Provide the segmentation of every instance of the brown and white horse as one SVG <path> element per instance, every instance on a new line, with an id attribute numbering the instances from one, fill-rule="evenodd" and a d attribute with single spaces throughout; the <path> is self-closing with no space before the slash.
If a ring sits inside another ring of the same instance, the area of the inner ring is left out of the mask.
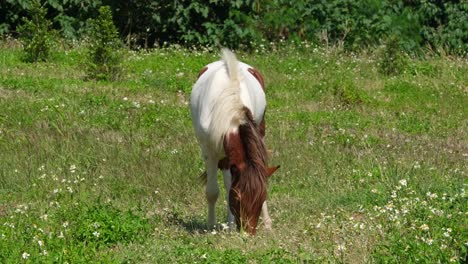
<path id="1" fill-rule="evenodd" d="M 202 151 L 206 169 L 206 196 L 208 203 L 208 224 L 210 228 L 216 226 L 215 204 L 219 195 L 217 176 L 218 168 L 222 170 L 226 192 L 227 210 L 227 219 L 230 226 L 234 226 L 234 219 L 238 229 L 242 228 L 251 234 L 255 234 L 260 211 L 267 230 L 271 228 L 271 220 L 268 214 L 266 201 L 267 179 L 278 167 L 272 168 L 267 168 L 267 152 L 263 139 L 265 135 L 265 123 L 264 116 L 266 108 L 266 101 L 262 76 L 253 68 L 245 63 L 239 62 L 231 51 L 224 49 L 222 59 L 207 65 L 201 71 L 192 91 L 190 104 L 193 126 Z"/>

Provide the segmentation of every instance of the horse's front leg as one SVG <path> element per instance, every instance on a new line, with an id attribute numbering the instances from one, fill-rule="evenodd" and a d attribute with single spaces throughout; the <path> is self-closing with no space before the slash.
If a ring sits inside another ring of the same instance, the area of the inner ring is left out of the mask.
<path id="1" fill-rule="evenodd" d="M 235 228 L 234 217 L 230 209 L 229 200 L 229 195 L 232 182 L 232 177 L 231 173 L 229 169 L 223 169 L 223 176 L 224 184 L 226 192 L 226 196 L 227 214 L 227 222 L 230 229 Z"/>
<path id="2" fill-rule="evenodd" d="M 208 228 L 214 228 L 216 225 L 217 221 L 216 223 L 215 205 L 219 195 L 219 188 L 217 178 L 217 160 L 208 158 L 205 162 L 207 177 L 206 192 L 206 196 L 208 203 Z"/>
<path id="3" fill-rule="evenodd" d="M 262 206 L 262 216 L 265 227 L 267 230 L 271 230 L 272 228 L 272 221 L 268 213 L 267 204 L 267 202 L 265 201 Z"/>

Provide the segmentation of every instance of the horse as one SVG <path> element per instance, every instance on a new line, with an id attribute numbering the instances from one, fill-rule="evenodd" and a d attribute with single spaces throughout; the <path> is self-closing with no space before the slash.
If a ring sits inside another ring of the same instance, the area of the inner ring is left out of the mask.
<path id="1" fill-rule="evenodd" d="M 206 65 L 200 72 L 191 92 L 190 105 L 191 116 L 196 137 L 200 146 L 206 170 L 201 176 L 206 184 L 206 197 L 208 204 L 208 228 L 216 228 L 215 205 L 219 195 L 219 188 L 217 178 L 218 168 L 222 170 L 224 184 L 226 191 L 227 213 L 227 220 L 229 227 L 245 230 L 252 235 L 256 234 L 258 220 L 261 212 L 266 229 L 271 229 L 272 222 L 268 212 L 266 200 L 267 194 L 267 180 L 280 166 L 267 168 L 267 151 L 264 141 L 266 100 L 263 77 L 258 71 L 249 65 L 237 60 L 236 56 L 228 49 L 223 49 L 221 60 Z"/>

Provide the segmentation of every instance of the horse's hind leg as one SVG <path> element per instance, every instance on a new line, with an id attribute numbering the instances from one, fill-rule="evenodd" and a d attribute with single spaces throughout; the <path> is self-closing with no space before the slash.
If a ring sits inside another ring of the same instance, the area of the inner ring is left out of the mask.
<path id="1" fill-rule="evenodd" d="M 208 203 L 208 228 L 212 228 L 216 226 L 215 205 L 219 195 L 219 188 L 217 178 L 217 160 L 215 160 L 208 158 L 205 162 L 206 169 L 207 173 L 206 196 Z"/>

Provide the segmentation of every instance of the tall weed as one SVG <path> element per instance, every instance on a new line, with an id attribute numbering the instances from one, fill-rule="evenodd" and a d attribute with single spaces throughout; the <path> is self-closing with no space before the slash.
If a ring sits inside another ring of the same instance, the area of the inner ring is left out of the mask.
<path id="1" fill-rule="evenodd" d="M 118 31 L 113 23 L 111 10 L 108 6 L 104 6 L 99 9 L 99 15 L 97 18 L 90 21 L 91 28 L 90 33 L 91 43 L 87 54 L 86 69 L 88 78 L 99 80 L 108 80 L 112 81 L 116 80 L 120 77 L 123 70 L 122 62 L 123 60 L 122 56 L 123 56 L 121 49 L 123 45 L 118 35 Z"/>
<path id="2" fill-rule="evenodd" d="M 47 61 L 50 56 L 50 52 L 55 42 L 56 36 L 56 32 L 51 29 L 52 24 L 53 23 L 46 18 L 47 9 L 42 6 L 39 0 L 36 0 L 31 3 L 31 7 L 27 10 L 31 18 L 23 18 L 23 24 L 17 28 L 20 35 L 19 39 L 23 45 L 24 53 L 23 60 L 27 62 Z"/>

